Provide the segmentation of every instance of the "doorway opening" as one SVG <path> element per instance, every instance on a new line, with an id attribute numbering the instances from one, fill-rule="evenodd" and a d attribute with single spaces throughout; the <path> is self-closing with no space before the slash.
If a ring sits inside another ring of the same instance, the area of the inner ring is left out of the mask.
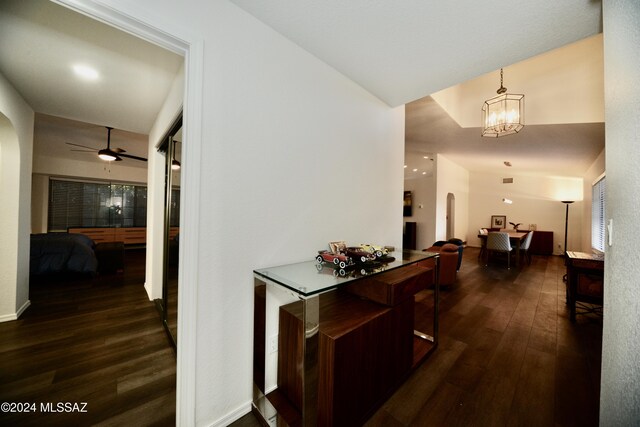
<path id="1" fill-rule="evenodd" d="M 455 237 L 455 195 L 452 193 L 447 193 L 447 205 L 446 222 L 446 239 L 448 240 Z"/>

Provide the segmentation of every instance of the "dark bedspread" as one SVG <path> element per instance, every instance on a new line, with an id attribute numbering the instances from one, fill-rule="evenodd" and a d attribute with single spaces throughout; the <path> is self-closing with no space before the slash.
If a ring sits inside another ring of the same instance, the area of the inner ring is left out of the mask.
<path id="1" fill-rule="evenodd" d="M 48 233 L 44 234 L 32 234 L 31 239 L 30 262 L 30 274 L 35 275 L 55 273 L 81 273 L 96 274 L 98 263 L 94 251 L 95 245 L 93 241 L 85 235 L 79 234 L 57 233 Z"/>

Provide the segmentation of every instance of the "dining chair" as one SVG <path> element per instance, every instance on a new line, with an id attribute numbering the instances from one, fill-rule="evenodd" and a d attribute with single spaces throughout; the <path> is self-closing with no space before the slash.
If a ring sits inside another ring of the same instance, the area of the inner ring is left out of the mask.
<path id="1" fill-rule="evenodd" d="M 487 237 L 486 254 L 487 259 L 486 264 L 487 265 L 492 252 L 507 253 L 507 264 L 509 270 L 510 268 L 510 263 L 511 255 L 513 248 L 510 243 L 509 234 L 505 232 L 489 232 Z"/>
<path id="2" fill-rule="evenodd" d="M 529 233 L 521 244 L 520 249 L 520 253 L 524 256 L 529 266 L 531 263 L 531 258 L 530 247 L 534 231 L 530 231 Z"/>

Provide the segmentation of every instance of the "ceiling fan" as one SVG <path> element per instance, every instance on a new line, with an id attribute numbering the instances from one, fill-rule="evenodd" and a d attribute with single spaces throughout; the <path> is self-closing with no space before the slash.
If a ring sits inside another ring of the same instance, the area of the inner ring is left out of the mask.
<path id="1" fill-rule="evenodd" d="M 141 161 L 147 161 L 147 159 L 142 157 L 128 154 L 124 154 L 126 151 L 120 148 L 110 148 L 110 138 L 112 127 L 107 126 L 106 129 L 108 130 L 107 147 L 102 149 L 97 150 L 98 157 L 103 160 L 108 161 L 121 161 L 125 158 L 129 158 Z M 91 147 L 85 146 L 84 145 L 67 142 L 65 143 L 69 145 L 84 148 L 82 149 L 71 149 L 71 151 L 88 152 L 96 153 L 96 149 Z"/>

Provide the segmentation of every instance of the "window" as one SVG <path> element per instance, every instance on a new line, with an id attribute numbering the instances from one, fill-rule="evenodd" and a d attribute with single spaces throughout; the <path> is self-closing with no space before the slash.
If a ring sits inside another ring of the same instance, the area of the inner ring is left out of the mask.
<path id="1" fill-rule="evenodd" d="M 72 181 L 51 179 L 50 183 L 48 221 L 48 231 L 65 231 L 71 227 L 146 227 L 146 205 L 147 187 L 138 185 Z"/>
<path id="2" fill-rule="evenodd" d="M 602 252 L 605 252 L 605 231 L 606 227 L 605 220 L 605 177 L 604 175 L 593 184 L 592 191 L 592 248 Z"/>

